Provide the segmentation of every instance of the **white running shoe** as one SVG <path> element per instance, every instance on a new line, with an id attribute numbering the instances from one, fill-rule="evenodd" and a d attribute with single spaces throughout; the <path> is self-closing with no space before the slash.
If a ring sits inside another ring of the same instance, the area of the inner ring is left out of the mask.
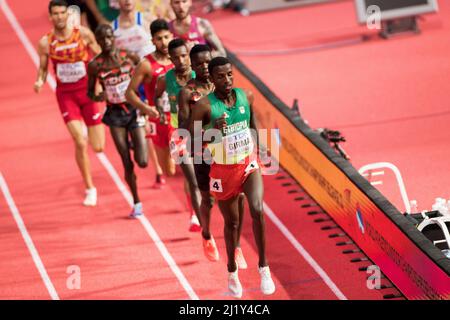
<path id="1" fill-rule="evenodd" d="M 142 203 L 139 202 L 139 203 L 134 204 L 133 209 L 129 215 L 130 218 L 137 218 L 139 216 L 143 215 L 143 212 Z"/>
<path id="2" fill-rule="evenodd" d="M 237 268 L 235 272 L 229 272 L 228 275 L 228 286 L 230 294 L 235 298 L 241 298 L 243 289 L 238 277 L 238 270 Z"/>
<path id="3" fill-rule="evenodd" d="M 272 295 L 275 291 L 275 285 L 271 277 L 269 266 L 264 266 L 266 267 L 259 267 L 258 270 L 261 277 L 261 284 L 260 288 L 263 294 L 268 295 Z"/>
<path id="4" fill-rule="evenodd" d="M 200 224 L 200 223 L 195 213 L 194 212 L 191 216 L 190 220 L 189 229 L 190 232 L 200 232 L 202 230 Z"/>
<path id="5" fill-rule="evenodd" d="M 90 189 L 86 189 L 86 195 L 83 205 L 88 206 L 96 206 L 97 202 L 97 192 L 96 188 L 92 188 Z"/>

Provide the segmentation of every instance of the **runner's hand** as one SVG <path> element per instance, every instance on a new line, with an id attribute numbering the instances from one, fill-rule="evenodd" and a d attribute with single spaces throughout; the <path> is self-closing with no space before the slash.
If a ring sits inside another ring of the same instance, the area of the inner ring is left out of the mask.
<path id="1" fill-rule="evenodd" d="M 145 114 L 149 116 L 151 118 L 158 118 L 160 115 L 157 109 L 155 108 L 157 107 L 152 107 L 150 106 L 145 109 Z"/>
<path id="2" fill-rule="evenodd" d="M 44 86 L 44 81 L 43 81 L 41 79 L 37 80 L 34 84 L 34 90 L 37 94 L 38 93 L 41 91 L 43 84 Z"/>
<path id="3" fill-rule="evenodd" d="M 160 123 L 164 125 L 167 125 L 168 123 L 167 117 L 165 113 L 161 113 L 159 119 L 160 117 Z"/>
<path id="4" fill-rule="evenodd" d="M 215 128 L 220 129 L 221 129 L 227 126 L 226 117 L 226 113 L 222 113 L 224 114 L 219 118 L 216 120 L 215 124 Z"/>

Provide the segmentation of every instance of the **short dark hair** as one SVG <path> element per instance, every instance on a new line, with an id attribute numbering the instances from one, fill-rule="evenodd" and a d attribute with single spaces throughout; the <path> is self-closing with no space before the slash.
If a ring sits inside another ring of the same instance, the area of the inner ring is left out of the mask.
<path id="1" fill-rule="evenodd" d="M 163 19 L 157 19 L 153 21 L 150 26 L 150 30 L 152 37 L 156 35 L 159 31 L 166 30 L 170 30 L 167 21 Z"/>
<path id="2" fill-rule="evenodd" d="M 186 42 L 182 39 L 178 38 L 175 38 L 169 42 L 168 49 L 169 53 L 173 51 L 175 49 L 182 46 L 186 46 Z"/>
<path id="3" fill-rule="evenodd" d="M 209 64 L 208 67 L 209 74 L 213 75 L 212 74 L 213 72 L 216 67 L 223 66 L 227 64 L 231 64 L 230 60 L 228 58 L 219 56 L 212 59 Z"/>
<path id="4" fill-rule="evenodd" d="M 190 56 L 191 61 L 194 57 L 196 55 L 199 53 L 204 52 L 211 52 L 211 48 L 208 45 L 204 44 L 198 44 L 193 46 L 189 54 Z"/>
<path id="5" fill-rule="evenodd" d="M 68 5 L 67 1 L 63 0 L 51 0 L 48 5 L 48 12 L 51 13 L 52 8 L 56 6 L 59 6 L 68 7 Z"/>
<path id="6" fill-rule="evenodd" d="M 99 39 L 104 36 L 107 29 L 111 29 L 112 31 L 112 26 L 108 24 L 99 24 L 95 30 L 95 38 L 98 39 Z"/>

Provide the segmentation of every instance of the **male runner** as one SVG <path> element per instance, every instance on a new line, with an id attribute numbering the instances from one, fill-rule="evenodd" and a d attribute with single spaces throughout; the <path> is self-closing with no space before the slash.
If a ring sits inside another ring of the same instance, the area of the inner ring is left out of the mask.
<path id="1" fill-rule="evenodd" d="M 149 28 L 150 22 L 146 20 L 144 15 L 140 12 L 136 11 L 136 0 L 118 0 L 120 9 L 119 11 L 119 15 L 112 23 L 115 39 L 115 44 L 117 48 L 127 50 L 138 54 L 140 58 L 154 52 L 155 48 L 151 41 L 151 37 L 149 33 Z"/>
<path id="2" fill-rule="evenodd" d="M 38 45 L 38 51 L 40 62 L 37 79 L 34 85 L 35 92 L 39 93 L 46 80 L 48 72 L 48 61 L 51 60 L 54 67 L 57 82 L 56 95 L 61 114 L 75 145 L 75 158 L 82 175 L 86 189 L 86 197 L 83 204 L 87 206 L 95 206 L 97 202 L 97 191 L 92 180 L 89 157 L 87 151 L 87 142 L 83 132 L 83 119 L 88 129 L 89 142 L 95 152 L 102 152 L 105 141 L 104 127 L 101 123 L 101 114 L 99 105 L 91 101 L 86 95 L 88 79 L 86 69 L 90 48 L 95 54 L 99 53 L 100 49 L 91 31 L 83 26 L 77 27 L 72 27 L 67 24 L 68 18 L 67 2 L 63 0 L 51 0 L 48 6 L 49 13 L 53 28 L 49 33 L 41 38 Z"/>
<path id="3" fill-rule="evenodd" d="M 258 270 L 261 277 L 261 291 L 265 294 L 272 294 L 275 290 L 275 286 L 271 276 L 265 253 L 265 225 L 263 211 L 263 182 L 253 144 L 252 135 L 250 129 L 256 130 L 252 109 L 254 98 L 250 91 L 237 88 L 233 88 L 233 73 L 230 61 L 223 57 L 215 57 L 209 64 L 209 72 L 215 88 L 212 93 L 198 101 L 192 109 L 190 130 L 194 135 L 194 139 L 202 139 L 202 133 L 194 131 L 196 120 L 206 129 L 219 128 L 220 131 L 213 132 L 214 141 L 209 144 L 213 160 L 210 173 L 210 190 L 217 200 L 225 222 L 224 234 L 228 259 L 228 286 L 232 295 L 238 298 L 242 296 L 242 288 L 238 276 L 238 267 L 235 261 L 235 251 L 237 244 L 239 220 L 238 200 L 240 192 L 244 192 L 248 200 L 249 207 L 253 222 L 253 232 L 258 249 L 259 259 Z M 207 130 L 206 135 L 212 132 Z"/>
<path id="4" fill-rule="evenodd" d="M 110 23 L 113 27 L 115 39 L 115 44 L 117 48 L 126 50 L 135 53 L 141 58 L 155 51 L 155 47 L 152 43 L 149 28 L 150 22 L 144 14 L 136 10 L 136 0 L 115 0 L 113 5 L 110 1 L 110 4 L 119 8 L 119 15 Z M 156 152 L 151 140 L 148 142 L 149 148 L 150 156 L 157 172 L 157 177 L 163 175 L 161 168 L 157 160 Z M 142 100 L 146 100 L 144 88 L 142 84 L 139 87 L 139 94 Z M 154 187 L 161 187 L 157 178 L 157 181 Z M 131 140 L 129 144 L 133 144 Z"/>
<path id="5" fill-rule="evenodd" d="M 169 23 L 170 28 L 175 38 L 179 38 L 185 40 L 187 43 L 189 48 L 192 48 L 196 44 L 208 44 L 213 50 L 212 52 L 213 56 L 226 56 L 226 53 L 222 43 L 208 20 L 191 15 L 192 0 L 170 0 L 170 4 L 175 14 L 176 18 Z"/>
<path id="6" fill-rule="evenodd" d="M 110 131 L 117 150 L 121 158 L 125 172 L 125 179 L 130 189 L 133 196 L 134 204 L 130 217 L 134 218 L 143 214 L 142 205 L 138 195 L 136 181 L 136 176 L 133 169 L 134 165 L 130 153 L 128 142 L 128 135 L 131 135 L 134 147 L 134 158 L 139 167 L 144 168 L 147 166 L 148 156 L 147 144 L 145 138 L 145 118 L 139 114 L 139 111 L 126 102 L 125 96 L 125 92 L 129 84 L 134 67 L 139 61 L 139 57 L 135 54 L 123 50 L 119 50 L 115 48 L 113 31 L 111 25 L 100 25 L 96 30 L 95 35 L 97 42 L 101 45 L 102 52 L 91 61 L 88 66 L 89 85 L 88 86 L 88 96 L 95 101 L 106 101 L 107 109 L 103 117 L 103 122 L 110 127 Z M 95 89 L 97 81 L 99 81 L 104 91 L 96 95 Z"/>
<path id="7" fill-rule="evenodd" d="M 199 44 L 194 46 L 190 52 L 191 67 L 196 74 L 196 78 L 190 80 L 184 88 L 180 92 L 178 100 L 179 104 L 178 121 L 179 119 L 179 128 L 189 129 L 189 122 L 191 113 L 191 109 L 196 102 L 213 91 L 215 87 L 210 80 L 208 65 L 212 58 L 211 54 L 211 50 L 208 45 L 203 45 Z M 214 239 L 210 232 L 210 218 L 213 200 L 210 194 L 209 186 L 210 180 L 209 175 L 211 166 L 200 158 L 198 162 L 194 161 L 194 169 L 197 182 L 201 195 L 201 207 L 200 205 L 203 246 L 205 255 L 210 261 L 215 261 L 219 260 L 219 253 Z M 240 269 L 247 269 L 247 264 L 241 250 L 239 243 L 243 223 L 244 209 L 244 196 L 239 197 L 239 221 L 238 244 L 235 254 L 236 260 Z M 205 151 L 206 150 L 202 150 L 202 155 Z"/>
<path id="8" fill-rule="evenodd" d="M 180 90 L 192 79 L 195 78 L 195 72 L 192 71 L 187 46 L 184 40 L 180 39 L 175 39 L 170 42 L 168 47 L 170 58 L 175 67 L 168 71 L 165 75 L 158 78 L 155 91 L 155 98 L 157 102 L 157 106 L 160 112 L 162 122 L 168 122 L 173 129 L 170 135 L 172 137 L 170 143 L 172 157 L 177 158 L 179 156 L 183 157 L 185 145 L 183 139 L 176 138 L 178 126 L 178 98 Z M 191 215 L 189 231 L 200 231 L 200 209 L 201 197 L 196 180 L 192 161 L 182 161 L 180 165 L 185 178 L 185 190 Z M 170 109 L 169 120 L 163 110 L 164 106 L 161 105 L 160 100 L 164 92 L 167 92 L 170 105 Z"/>
<path id="9" fill-rule="evenodd" d="M 152 41 L 156 48 L 156 51 L 146 56 L 141 60 L 134 73 L 126 93 L 126 97 L 128 102 L 135 107 L 140 109 L 142 113 L 147 114 L 148 109 L 152 114 L 155 106 L 155 89 L 157 78 L 165 73 L 173 67 L 168 50 L 168 44 L 172 40 L 173 36 L 166 21 L 162 19 L 158 19 L 153 21 L 150 27 L 152 37 Z M 172 130 L 169 124 L 161 123 L 159 119 L 154 117 L 150 117 L 148 122 L 149 126 L 149 135 L 154 147 L 150 149 L 150 156 L 155 166 L 156 174 L 156 182 L 155 187 L 161 187 L 165 182 L 163 177 L 163 173 L 167 176 L 173 176 L 175 173 L 175 163 L 170 154 L 169 147 L 170 137 Z M 147 101 L 142 101 L 138 94 L 139 87 L 143 84 Z M 170 108 L 167 102 L 165 112 L 169 114 Z"/>

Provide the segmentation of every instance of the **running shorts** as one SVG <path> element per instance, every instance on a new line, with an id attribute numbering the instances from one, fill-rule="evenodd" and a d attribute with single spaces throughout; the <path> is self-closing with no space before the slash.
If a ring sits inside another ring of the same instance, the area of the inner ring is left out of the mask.
<path id="1" fill-rule="evenodd" d="M 102 116 L 100 108 L 100 104 L 92 101 L 86 94 L 86 90 L 61 91 L 57 89 L 56 91 L 56 95 L 60 111 L 62 116 L 65 123 L 75 120 L 84 120 L 86 126 L 94 126 L 102 123 Z"/>
<path id="2" fill-rule="evenodd" d="M 147 138 L 151 138 L 153 142 L 157 147 L 162 148 L 168 148 L 170 145 L 170 141 L 172 133 L 174 130 L 170 123 L 170 113 L 166 113 L 167 121 L 168 119 L 168 124 L 161 124 L 161 123 L 159 118 L 152 119 L 152 118 L 148 119 L 149 128 L 149 132 L 146 136 Z"/>
<path id="3" fill-rule="evenodd" d="M 138 110 L 128 105 L 128 110 L 125 110 L 122 106 L 111 105 L 107 107 L 107 108 L 103 116 L 102 122 L 110 127 L 121 127 L 125 128 L 130 131 L 140 127 L 145 127 L 145 118 L 140 114 Z"/>
<path id="4" fill-rule="evenodd" d="M 243 191 L 243 186 L 248 176 L 260 168 L 259 162 L 255 159 L 247 157 L 243 163 L 227 165 L 219 164 L 215 163 L 211 164 L 209 185 L 211 194 L 219 201 L 227 200 L 237 195 Z"/>
<path id="5" fill-rule="evenodd" d="M 203 162 L 198 164 L 194 163 L 194 169 L 197 182 L 199 190 L 205 192 L 211 191 L 210 190 L 210 177 L 211 165 L 202 161 Z"/>

